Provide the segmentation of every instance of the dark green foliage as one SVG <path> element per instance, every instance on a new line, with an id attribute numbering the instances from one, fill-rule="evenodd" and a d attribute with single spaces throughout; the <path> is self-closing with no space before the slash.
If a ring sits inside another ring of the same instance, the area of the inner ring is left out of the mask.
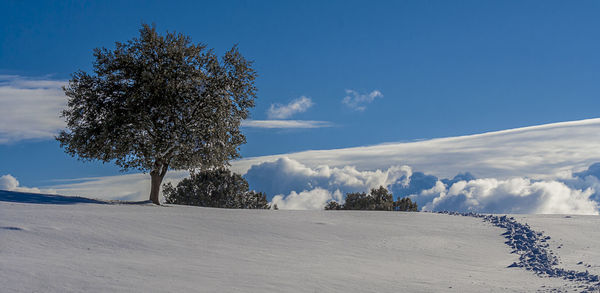
<path id="1" fill-rule="evenodd" d="M 163 193 L 165 197 L 165 202 L 171 204 L 191 205 L 208 207 L 227 208 L 260 209 L 270 209 L 265 194 L 261 192 L 249 191 L 249 187 L 247 181 L 240 175 L 223 168 L 211 170 L 206 170 L 191 174 L 190 178 L 183 179 L 175 188 L 170 183 L 165 184 Z"/>
<path id="2" fill-rule="evenodd" d="M 393 210 L 394 204 L 393 195 L 390 193 L 388 191 L 385 187 L 381 186 L 377 189 L 371 189 L 370 194 L 373 199 L 374 205 L 374 210 L 380 210 L 389 211 Z"/>
<path id="3" fill-rule="evenodd" d="M 262 192 L 248 191 L 249 192 L 237 194 L 234 200 L 234 204 L 231 206 L 225 206 L 225 208 L 253 209 L 271 209 L 266 198 L 266 194 Z M 276 207 L 273 209 L 277 209 Z"/>
<path id="4" fill-rule="evenodd" d="M 399 211 L 414 211 L 414 212 L 418 211 L 417 203 L 416 202 L 412 202 L 410 198 L 406 197 L 398 199 L 395 203 L 394 201 L 394 210 Z"/>
<path id="5" fill-rule="evenodd" d="M 325 207 L 325 210 L 339 210 L 343 209 L 343 205 L 341 205 L 335 201 L 329 201 Z"/>
<path id="6" fill-rule="evenodd" d="M 417 204 L 413 202 L 407 197 L 399 199 L 396 201 L 393 200 L 393 196 L 385 187 L 381 186 L 380 187 L 371 189 L 369 194 L 363 192 L 347 193 L 345 203 L 342 205 L 334 201 L 329 202 L 325 207 L 325 210 L 370 210 L 393 211 L 418 211 Z"/>
<path id="7" fill-rule="evenodd" d="M 343 209 L 348 210 L 372 210 L 374 206 L 374 202 L 373 198 L 369 195 L 363 192 L 359 193 L 359 192 L 353 193 L 346 193 L 346 201 L 344 205 L 343 204 Z"/>
<path id="8" fill-rule="evenodd" d="M 389 211 L 393 210 L 393 196 L 385 187 L 381 186 L 382 187 L 371 189 L 369 194 L 363 193 L 348 193 L 346 196 L 346 201 L 344 205 L 343 204 L 343 209 L 350 210 L 384 210 Z"/>
<path id="9" fill-rule="evenodd" d="M 144 24 L 140 30 L 140 36 L 124 43 L 117 42 L 114 50 L 99 48 L 94 50 L 94 70 L 91 74 L 81 71 L 75 72 L 64 90 L 68 98 L 67 108 L 61 113 L 67 124 L 67 130 L 60 132 L 57 139 L 66 152 L 83 160 L 99 160 L 105 162 L 113 162 L 124 170 L 135 169 L 150 173 L 153 181 L 151 199 L 158 204 L 158 190 L 163 177 L 169 169 L 213 168 L 223 166 L 231 159 L 239 158 L 239 146 L 246 141 L 240 130 L 241 121 L 247 118 L 256 98 L 254 82 L 256 74 L 251 65 L 234 47 L 219 58 L 203 44 L 193 44 L 188 36 L 174 33 L 158 34 L 155 27 Z"/>

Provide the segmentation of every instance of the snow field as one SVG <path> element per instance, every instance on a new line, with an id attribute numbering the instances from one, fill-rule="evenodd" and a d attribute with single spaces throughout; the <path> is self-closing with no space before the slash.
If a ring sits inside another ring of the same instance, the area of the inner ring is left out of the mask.
<path id="1" fill-rule="evenodd" d="M 507 267 L 519 259 L 504 242 L 503 230 L 476 218 L 424 213 L 343 211 L 300 211 L 230 210 L 180 206 L 78 204 L 64 205 L 10 203 L 0 202 L 0 283 L 0 287 L 9 292 L 324 292 L 535 292 L 541 289 L 567 288 L 568 282 L 558 278 L 541 278 L 521 268 Z"/>

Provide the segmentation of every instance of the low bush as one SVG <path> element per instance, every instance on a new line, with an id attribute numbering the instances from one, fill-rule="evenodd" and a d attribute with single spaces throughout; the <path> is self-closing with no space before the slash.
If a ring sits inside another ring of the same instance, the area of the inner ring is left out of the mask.
<path id="1" fill-rule="evenodd" d="M 270 209 L 265 193 L 260 192 L 250 191 L 247 181 L 240 175 L 232 172 L 226 169 L 214 169 L 192 173 L 190 177 L 182 180 L 175 187 L 170 183 L 164 184 L 163 191 L 166 203 L 171 204 L 190 205 L 207 207 L 226 208 L 253 209 Z"/>
<path id="2" fill-rule="evenodd" d="M 417 204 L 407 197 L 400 198 L 396 201 L 393 200 L 393 196 L 385 187 L 381 186 L 380 187 L 371 189 L 369 193 L 361 192 L 347 193 L 346 195 L 345 204 L 340 204 L 335 201 L 329 201 L 325 207 L 325 210 L 371 210 L 394 211 L 418 211 Z"/>

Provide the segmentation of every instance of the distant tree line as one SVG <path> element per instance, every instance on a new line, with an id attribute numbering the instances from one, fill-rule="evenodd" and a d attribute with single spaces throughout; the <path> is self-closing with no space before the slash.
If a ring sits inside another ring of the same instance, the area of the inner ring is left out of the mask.
<path id="1" fill-rule="evenodd" d="M 380 187 L 371 189 L 369 193 L 361 192 L 347 193 L 345 203 L 341 204 L 335 201 L 331 201 L 325 206 L 325 210 L 370 210 L 393 211 L 418 211 L 418 205 L 408 197 L 400 198 L 394 202 L 393 196 L 385 187 L 381 186 Z"/>
<path id="2" fill-rule="evenodd" d="M 163 186 L 163 192 L 165 199 L 165 203 L 170 204 L 190 205 L 207 207 L 245 209 L 271 209 L 264 193 L 250 190 L 248 183 L 242 176 L 224 168 L 194 172 L 188 177 L 179 182 L 175 188 L 170 182 Z"/>

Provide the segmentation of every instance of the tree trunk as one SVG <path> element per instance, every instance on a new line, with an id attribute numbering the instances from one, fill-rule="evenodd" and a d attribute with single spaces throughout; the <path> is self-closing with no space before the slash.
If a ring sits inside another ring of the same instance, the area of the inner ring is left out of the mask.
<path id="1" fill-rule="evenodd" d="M 161 185 L 164 177 L 167 171 L 168 167 L 166 164 L 162 165 L 158 163 L 155 163 L 155 169 L 150 172 L 151 180 L 151 189 L 149 198 L 151 202 L 157 205 L 160 205 L 159 196 Z"/>

